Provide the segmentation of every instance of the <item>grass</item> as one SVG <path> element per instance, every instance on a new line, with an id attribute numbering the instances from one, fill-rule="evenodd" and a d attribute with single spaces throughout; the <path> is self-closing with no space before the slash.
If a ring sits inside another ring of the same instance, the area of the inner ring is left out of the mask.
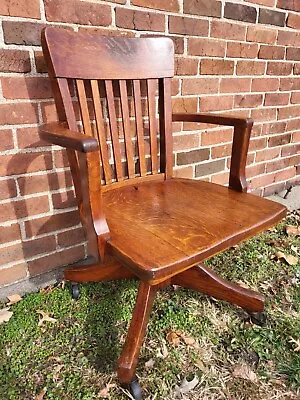
<path id="1" fill-rule="evenodd" d="M 277 250 L 296 256 L 295 247 L 300 251 L 300 238 L 286 236 L 285 224 L 299 225 L 299 213 L 294 212 L 274 230 L 265 233 L 209 260 L 208 264 L 227 279 L 242 283 L 265 294 L 268 322 L 263 328 L 250 323 L 244 311 L 233 306 L 181 288 L 170 288 L 159 293 L 155 302 L 144 346 L 141 351 L 137 372 L 144 391 L 145 399 L 176 399 L 175 387 L 185 378 L 189 380 L 196 376 L 200 383 L 183 397 L 187 399 L 228 399 L 235 400 L 300 399 L 300 351 L 294 351 L 297 347 L 295 341 L 300 339 L 300 264 L 292 266 L 272 258 Z M 11 400 L 25 399 L 86 400 L 101 398 L 101 390 L 111 384 L 109 395 L 112 400 L 128 399 L 128 395 L 119 387 L 114 370 L 117 358 L 125 338 L 135 300 L 137 285 L 133 280 L 81 285 L 80 301 L 72 300 L 68 285 L 59 284 L 26 296 L 18 303 L 9 307 L 14 314 L 9 321 L 0 325 L 0 399 Z M 167 333 L 180 330 L 196 340 L 189 346 L 182 341 L 177 347 L 168 342 Z M 58 320 L 54 323 L 46 322 L 41 326 L 37 325 L 41 317 L 36 310 L 42 310 Z M 234 373 L 242 365 L 248 367 L 254 375 L 250 377 Z"/>

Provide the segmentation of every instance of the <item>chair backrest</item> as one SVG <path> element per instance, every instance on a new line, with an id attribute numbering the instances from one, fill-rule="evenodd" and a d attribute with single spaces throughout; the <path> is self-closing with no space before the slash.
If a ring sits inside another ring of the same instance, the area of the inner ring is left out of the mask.
<path id="1" fill-rule="evenodd" d="M 171 78 L 174 74 L 174 52 L 172 40 L 165 38 L 138 38 L 108 37 L 93 33 L 79 32 L 48 26 L 42 33 L 42 45 L 54 92 L 59 119 L 68 123 L 69 129 L 75 131 L 82 130 L 85 134 L 95 136 L 99 142 L 102 171 L 102 184 L 108 186 L 120 185 L 131 179 L 138 180 L 159 177 L 165 179 L 172 176 L 172 147 Z M 76 159 L 73 153 L 72 162 Z"/>

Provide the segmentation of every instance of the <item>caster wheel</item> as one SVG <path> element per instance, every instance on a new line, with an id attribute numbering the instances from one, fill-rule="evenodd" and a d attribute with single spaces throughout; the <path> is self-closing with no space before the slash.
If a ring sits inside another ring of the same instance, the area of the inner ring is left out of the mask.
<path id="1" fill-rule="evenodd" d="M 71 290 L 72 298 L 76 300 L 78 300 L 80 291 L 79 284 L 73 283 L 71 286 Z"/>
<path id="2" fill-rule="evenodd" d="M 263 326 L 266 324 L 267 318 L 267 314 L 264 312 L 250 312 L 248 313 L 250 318 L 251 322 L 259 326 Z"/>
<path id="3" fill-rule="evenodd" d="M 142 400 L 142 393 L 140 385 L 136 376 L 128 385 L 128 389 L 130 393 L 135 400 Z"/>

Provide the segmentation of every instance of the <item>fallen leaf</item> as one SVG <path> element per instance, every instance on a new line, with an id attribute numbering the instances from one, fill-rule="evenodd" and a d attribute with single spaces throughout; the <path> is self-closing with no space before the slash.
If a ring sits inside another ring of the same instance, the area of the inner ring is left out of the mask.
<path id="1" fill-rule="evenodd" d="M 240 280 L 236 283 L 239 283 L 237 284 L 243 288 L 248 289 L 250 288 L 249 285 L 248 285 L 244 282 Z"/>
<path id="2" fill-rule="evenodd" d="M 300 236 L 300 226 L 296 226 L 288 225 L 286 227 L 286 231 L 287 235 L 291 237 Z"/>
<path id="3" fill-rule="evenodd" d="M 168 355 L 168 350 L 166 345 L 163 341 L 162 346 L 162 348 L 158 348 L 157 352 L 156 353 L 156 357 L 159 358 L 165 359 Z"/>
<path id="4" fill-rule="evenodd" d="M 295 352 L 300 352 L 300 339 L 296 339 L 298 340 L 291 338 L 291 341 L 290 339 L 289 343 L 293 343 L 296 344 L 297 347 L 292 350 Z"/>
<path id="5" fill-rule="evenodd" d="M 63 365 L 59 364 L 61 365 L 57 365 L 54 369 L 53 374 L 53 381 L 56 382 L 58 381 L 59 375 L 60 370 L 63 368 Z"/>
<path id="6" fill-rule="evenodd" d="M 7 306 L 13 305 L 14 304 L 20 301 L 21 299 L 22 301 L 22 297 L 18 294 L 14 294 L 10 296 L 7 296 L 7 297 L 9 301 L 7 304 Z"/>
<path id="7" fill-rule="evenodd" d="M 287 255 L 284 253 L 280 251 L 277 251 L 275 254 L 275 255 L 278 260 L 283 259 L 290 265 L 294 266 L 295 265 L 298 263 L 298 257 L 293 256 L 291 255 Z"/>
<path id="8" fill-rule="evenodd" d="M 269 232 L 277 232 L 277 231 L 276 227 L 272 227 L 267 230 Z"/>
<path id="9" fill-rule="evenodd" d="M 195 388 L 199 382 L 199 379 L 195 376 L 192 381 L 187 381 L 185 377 L 179 386 L 175 385 L 175 390 L 176 394 L 180 396 L 189 392 Z"/>
<path id="10" fill-rule="evenodd" d="M 298 247 L 297 247 L 293 245 L 291 246 L 291 250 L 295 252 L 297 255 L 298 253 Z"/>
<path id="11" fill-rule="evenodd" d="M 153 368 L 155 364 L 155 362 L 152 358 L 148 360 L 145 364 L 145 368 L 148 369 Z"/>
<path id="12" fill-rule="evenodd" d="M 176 291 L 180 289 L 180 285 L 173 284 L 172 287 L 174 291 Z"/>
<path id="13" fill-rule="evenodd" d="M 258 380 L 256 373 L 252 371 L 252 369 L 246 364 L 237 364 L 234 368 L 232 374 L 235 377 L 240 378 L 254 382 L 257 382 Z"/>
<path id="14" fill-rule="evenodd" d="M 57 319 L 50 317 L 48 314 L 41 310 L 37 310 L 36 312 L 42 315 L 42 317 L 39 322 L 38 325 L 38 326 L 42 326 L 44 322 L 53 322 L 51 323 L 57 322 Z"/>
<path id="15" fill-rule="evenodd" d="M 13 312 L 9 311 L 9 308 L 5 308 L 0 310 L 0 324 L 4 323 L 2 322 L 7 322 L 9 321 L 13 314 Z"/>
<path id="16" fill-rule="evenodd" d="M 169 343 L 174 346 L 177 347 L 179 346 L 181 338 L 185 344 L 192 346 L 196 344 L 196 343 L 195 339 L 190 336 L 182 331 L 180 330 L 172 330 L 167 334 L 166 338 Z"/>
<path id="17" fill-rule="evenodd" d="M 45 395 L 47 391 L 47 389 L 45 386 L 40 393 L 36 395 L 35 396 L 35 400 L 43 400 Z"/>
<path id="18" fill-rule="evenodd" d="M 180 343 L 180 337 L 177 333 L 176 331 L 170 331 L 166 336 L 166 338 L 169 344 L 174 345 L 172 346 L 178 347 Z"/>
<path id="19" fill-rule="evenodd" d="M 208 369 L 205 365 L 203 361 L 199 358 L 198 358 L 195 363 L 196 366 L 203 372 L 207 372 L 208 370 Z"/>
<path id="20" fill-rule="evenodd" d="M 196 342 L 194 338 L 186 334 L 182 334 L 181 337 L 183 339 L 184 343 L 191 346 L 195 345 Z"/>
<path id="21" fill-rule="evenodd" d="M 105 388 L 104 388 L 99 392 L 97 397 L 102 398 L 109 399 L 110 397 L 110 392 L 109 394 L 110 389 L 114 388 L 117 385 L 109 383 L 108 383 Z"/>

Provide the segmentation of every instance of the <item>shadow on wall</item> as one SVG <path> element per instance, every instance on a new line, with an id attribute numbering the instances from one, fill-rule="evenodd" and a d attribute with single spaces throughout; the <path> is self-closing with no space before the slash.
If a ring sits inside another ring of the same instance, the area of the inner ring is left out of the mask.
<path id="1" fill-rule="evenodd" d="M 19 195 L 27 197 L 17 200 L 15 187 L 10 185 L 8 189 L 12 200 L 7 206 L 11 207 L 10 213 L 13 219 L 17 220 L 21 230 L 21 243 L 14 246 L 16 254 L 9 262 L 23 258 L 27 263 L 30 278 L 56 268 L 85 258 L 85 234 L 80 222 L 80 218 L 73 189 L 70 171 L 64 168 L 68 166 L 64 150 L 59 151 L 53 150 L 51 146 L 40 141 L 34 143 L 23 149 L 29 149 L 47 146 L 47 149 L 25 153 L 21 152 L 12 156 L 7 165 L 7 176 L 22 175 L 16 178 L 19 188 Z M 46 173 L 40 174 L 44 169 Z M 58 170 L 56 164 L 60 164 Z"/>

